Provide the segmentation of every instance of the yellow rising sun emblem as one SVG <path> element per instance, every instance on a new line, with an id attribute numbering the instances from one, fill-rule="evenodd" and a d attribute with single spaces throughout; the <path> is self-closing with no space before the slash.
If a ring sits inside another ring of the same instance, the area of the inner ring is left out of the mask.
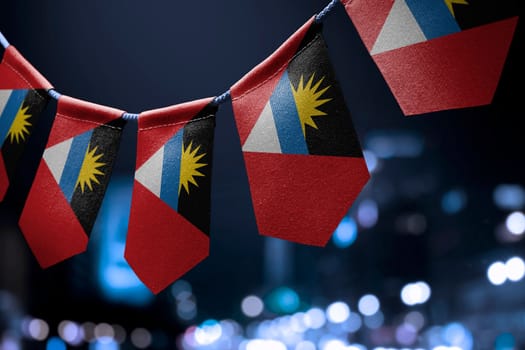
<path id="1" fill-rule="evenodd" d="M 326 115 L 326 113 L 317 108 L 331 100 L 331 98 L 324 99 L 320 99 L 323 94 L 330 88 L 330 85 L 320 90 L 318 90 L 324 78 L 323 76 L 314 86 L 312 86 L 314 79 L 315 72 L 314 72 L 304 87 L 303 75 L 301 75 L 297 89 L 291 84 L 293 94 L 302 128 L 303 135 L 305 135 L 305 126 L 308 125 L 316 129 L 318 128 L 312 117 Z"/>
<path id="2" fill-rule="evenodd" d="M 28 127 L 32 126 L 28 120 L 32 115 L 27 113 L 29 106 L 19 109 L 9 130 L 8 135 L 11 143 L 19 143 L 25 141 L 27 135 L 29 135 L 29 131 Z"/>
<path id="3" fill-rule="evenodd" d="M 454 10 L 453 8 L 453 4 L 469 5 L 467 4 L 469 3 L 465 0 L 444 0 L 449 10 L 453 16 L 454 18 L 455 16 Z"/>
<path id="4" fill-rule="evenodd" d="M 200 149 L 200 145 L 192 150 L 192 141 L 187 147 L 183 146 L 181 158 L 179 187 L 178 191 L 180 195 L 180 191 L 183 186 L 187 194 L 189 194 L 189 182 L 198 187 L 195 177 L 201 177 L 206 176 L 197 170 L 207 165 L 206 163 L 199 163 L 199 160 L 203 158 L 207 153 L 202 153 L 197 155 L 198 150 Z"/>
<path id="5" fill-rule="evenodd" d="M 99 162 L 99 160 L 103 155 L 103 153 L 95 154 L 97 150 L 97 146 L 90 150 L 89 144 L 81 167 L 76 185 L 76 187 L 80 186 L 82 193 L 84 193 L 87 186 L 92 192 L 93 188 L 92 183 L 100 184 L 97 175 L 105 175 L 99 168 L 105 165 L 106 163 Z"/>

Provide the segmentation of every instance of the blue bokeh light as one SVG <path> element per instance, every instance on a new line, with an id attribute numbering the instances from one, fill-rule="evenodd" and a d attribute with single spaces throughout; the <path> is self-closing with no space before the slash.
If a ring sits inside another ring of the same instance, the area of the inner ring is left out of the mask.
<path id="1" fill-rule="evenodd" d="M 300 306 L 300 299 L 297 293 L 292 289 L 288 287 L 279 287 L 270 293 L 267 298 L 267 304 L 271 311 L 278 313 L 282 313 L 286 314 L 295 312 Z"/>
<path id="2" fill-rule="evenodd" d="M 351 217 L 345 217 L 340 223 L 333 235 L 332 238 L 334 245 L 339 248 L 346 248 L 353 244 L 356 240 L 358 231 L 356 222 Z"/>
<path id="3" fill-rule="evenodd" d="M 66 350 L 66 345 L 64 341 L 57 337 L 53 337 L 49 338 L 46 344 L 46 350 Z"/>
<path id="4" fill-rule="evenodd" d="M 442 209 L 445 213 L 450 214 L 455 214 L 459 212 L 465 208 L 467 200 L 467 197 L 464 191 L 458 189 L 454 189 L 447 192 L 443 195 L 441 203 Z"/>

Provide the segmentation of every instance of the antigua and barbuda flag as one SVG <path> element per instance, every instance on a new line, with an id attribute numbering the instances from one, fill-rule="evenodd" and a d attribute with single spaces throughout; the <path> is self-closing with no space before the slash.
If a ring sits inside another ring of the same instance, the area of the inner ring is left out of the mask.
<path id="1" fill-rule="evenodd" d="M 443 110 L 486 105 L 491 103 L 498 84 L 517 23 L 516 8 L 518 1 L 514 0 L 491 1 L 477 0 L 341 0 L 347 12 L 405 115 L 412 115 Z"/>
<path id="2" fill-rule="evenodd" d="M 209 252 L 210 206 L 213 139 L 214 134 L 216 106 L 210 105 L 212 99 L 208 98 L 141 113 L 138 119 L 138 131 L 136 168 L 125 253 L 125 258 L 138 277 L 153 293 L 157 294 L 208 256 Z"/>
<path id="3" fill-rule="evenodd" d="M 0 67 L 0 144 L 1 148 L 0 155 L 0 201 L 2 201 L 10 184 L 15 178 L 15 174 L 18 162 L 40 114 L 50 100 L 47 91 L 53 87 L 13 46 L 9 46 L 4 52 Z"/>
<path id="4" fill-rule="evenodd" d="M 312 18 L 295 33 L 274 53 L 231 87 L 233 110 L 240 138 L 258 230 L 261 234 L 309 245 L 324 246 L 368 180 L 369 175 L 362 151 L 340 88 L 329 60 L 328 51 L 321 33 L 321 26 Z"/>
<path id="5" fill-rule="evenodd" d="M 108 184 L 119 146 L 123 126 L 125 122 L 121 117 L 124 112 L 119 110 L 83 101 L 66 96 L 61 96 L 58 101 L 56 116 L 45 150 L 19 221 L 20 228 L 28 244 L 42 268 L 48 267 L 86 250 L 89 236 L 101 205 Z"/>

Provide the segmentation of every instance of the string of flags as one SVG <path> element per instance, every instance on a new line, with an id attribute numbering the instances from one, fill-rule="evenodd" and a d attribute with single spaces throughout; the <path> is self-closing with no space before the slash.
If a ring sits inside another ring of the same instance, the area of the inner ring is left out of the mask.
<path id="1" fill-rule="evenodd" d="M 40 266 L 46 268 L 85 251 L 89 237 L 105 194 L 127 120 L 136 118 L 138 124 L 136 165 L 125 253 L 125 258 L 137 275 L 153 293 L 157 294 L 209 255 L 211 173 L 212 169 L 215 116 L 220 104 L 230 98 L 242 149 L 257 226 L 260 234 L 309 245 L 324 246 L 338 224 L 370 178 L 361 147 L 323 38 L 321 20 L 339 1 L 344 7 L 405 115 L 489 104 L 495 92 L 518 19 L 492 11 L 494 18 L 483 17 L 483 23 L 477 21 L 476 12 L 488 13 L 473 0 L 393 0 L 332 0 L 320 14 L 312 17 L 267 58 L 234 84 L 225 94 L 135 114 L 58 94 L 48 80 L 36 69 L 0 34 L 0 42 L 5 49 L 0 67 L 0 202 L 16 178 L 17 165 L 39 116 L 51 97 L 58 99 L 53 126 L 19 220 L 19 227 Z"/>

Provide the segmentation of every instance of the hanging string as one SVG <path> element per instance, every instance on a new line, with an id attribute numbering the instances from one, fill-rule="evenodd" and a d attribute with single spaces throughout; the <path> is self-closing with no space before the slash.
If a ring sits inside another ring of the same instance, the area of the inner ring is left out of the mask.
<path id="1" fill-rule="evenodd" d="M 48 89 L 48 95 L 49 93 L 50 97 L 55 98 L 53 99 L 58 100 L 61 96 L 61 94 L 55 90 L 54 89 L 50 89 L 49 91 Z"/>
<path id="2" fill-rule="evenodd" d="M 0 43 L 6 50 L 10 44 L 9 43 L 0 30 Z"/>
<path id="3" fill-rule="evenodd" d="M 335 6 L 339 1 L 340 0 L 331 0 L 330 2 L 315 18 L 316 23 L 321 23 L 324 18 Z"/>
<path id="4" fill-rule="evenodd" d="M 339 0 L 331 0 L 329 4 L 325 6 L 323 10 L 316 15 L 315 20 L 316 23 L 321 23 L 329 12 L 335 7 Z M 218 96 L 213 99 L 212 104 L 217 106 L 228 101 L 231 97 L 229 89 L 227 91 Z M 129 113 L 125 112 L 122 116 L 123 119 L 128 120 L 134 120 L 138 119 L 139 114 Z M 51 97 L 57 100 L 60 98 L 61 94 L 53 88 L 47 91 Z M 0 44 L 6 49 L 10 44 L 0 31 Z"/>
<path id="5" fill-rule="evenodd" d="M 211 102 L 212 104 L 217 106 L 225 102 L 231 98 L 230 91 L 230 89 L 222 94 L 214 98 L 215 99 Z"/>

